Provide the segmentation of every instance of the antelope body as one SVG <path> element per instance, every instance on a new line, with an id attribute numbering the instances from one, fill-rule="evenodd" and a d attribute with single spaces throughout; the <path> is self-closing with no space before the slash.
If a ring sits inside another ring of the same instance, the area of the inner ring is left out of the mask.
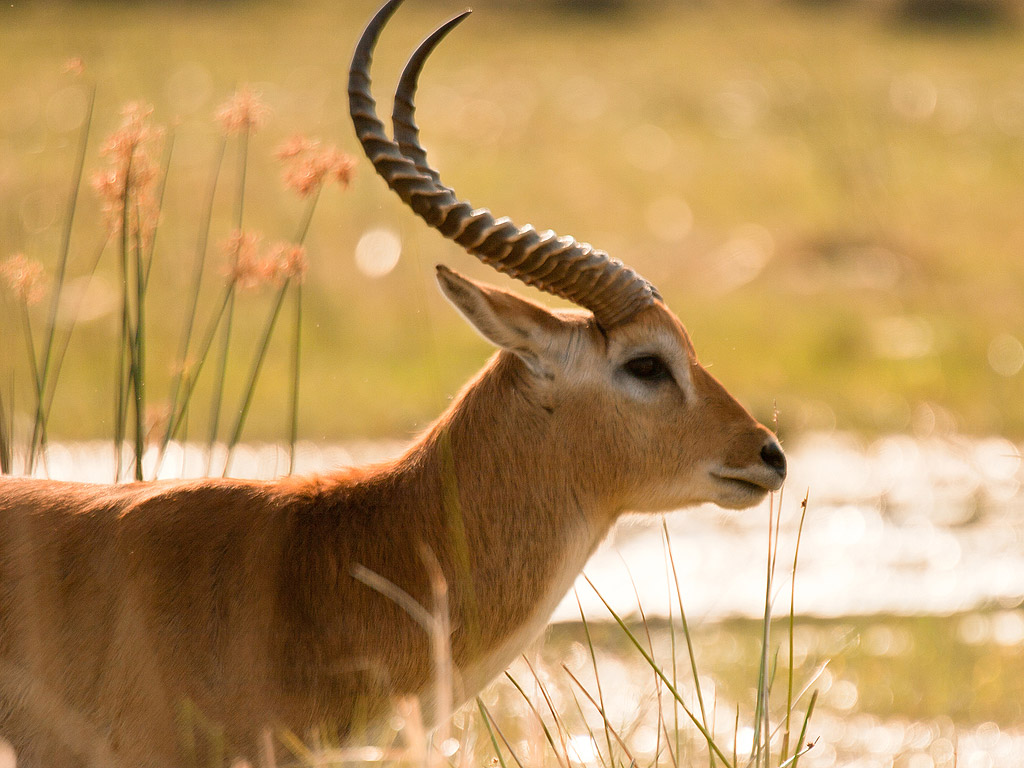
<path id="1" fill-rule="evenodd" d="M 590 246 L 515 226 L 458 201 L 429 165 L 416 139 L 412 94 L 425 57 L 458 18 L 430 37 L 412 59 L 396 94 L 395 141 L 386 137 L 369 96 L 368 63 L 378 32 L 401 0 L 391 0 L 371 22 L 358 45 L 350 76 L 352 115 L 361 142 L 383 179 L 427 222 L 497 268 L 586 308 L 556 311 L 438 267 L 439 286 L 455 306 L 499 351 L 430 429 L 401 457 L 387 464 L 272 482 L 210 480 L 104 486 L 25 479 L 0 480 L 0 734 L 17 749 L 19 766 L 176 766 L 223 738 L 223 754 L 257 756 L 266 729 L 305 735 L 317 727 L 344 735 L 384 714 L 395 696 L 430 697 L 436 664 L 427 633 L 399 595 L 429 609 L 445 583 L 457 700 L 471 696 L 503 669 L 546 622 L 552 610 L 618 516 L 627 511 L 661 511 L 709 501 L 731 508 L 749 507 L 783 484 L 786 461 L 773 435 L 748 414 L 698 362 L 684 327 L 644 279 Z"/>

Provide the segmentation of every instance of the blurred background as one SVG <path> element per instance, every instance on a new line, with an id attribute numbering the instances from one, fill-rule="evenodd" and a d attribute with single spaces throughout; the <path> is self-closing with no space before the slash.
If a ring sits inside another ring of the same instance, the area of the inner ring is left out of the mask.
<path id="1" fill-rule="evenodd" d="M 782 436 L 832 429 L 865 433 L 1024 435 L 1024 258 L 1024 12 L 1009 0 L 919 0 L 732 2 L 540 1 L 511 4 L 481 0 L 474 15 L 433 56 L 422 79 L 418 117 L 432 161 L 463 197 L 516 220 L 590 242 L 628 263 L 655 283 L 689 328 L 703 362 L 762 419 L 777 417 Z M 89 88 L 97 88 L 85 177 L 99 165 L 100 144 L 118 125 L 123 104 L 143 100 L 173 140 L 149 299 L 149 381 L 171 378 L 206 190 L 221 136 L 213 113 L 239 86 L 250 85 L 273 110 L 249 143 L 244 222 L 269 240 L 292 237 L 305 208 L 283 185 L 274 150 L 298 132 L 360 157 L 350 190 L 326 189 L 309 233 L 300 437 L 321 441 L 363 436 L 405 437 L 426 425 L 489 354 L 488 346 L 440 299 L 431 274 L 437 261 L 498 284 L 505 283 L 405 211 L 360 155 L 347 114 L 346 73 L 355 38 L 376 0 L 308 3 L 9 3 L 0 13 L 0 257 L 21 251 L 53 268 Z M 70 253 L 70 288 L 87 294 L 53 407 L 52 438 L 107 437 L 118 326 L 115 253 L 108 249 L 91 284 L 74 283 L 103 236 L 99 203 L 86 181 L 80 191 Z M 419 38 L 462 6 L 422 0 L 408 3 L 385 34 L 374 68 L 383 113 L 401 65 Z M 269 356 L 246 431 L 250 439 L 285 439 L 281 403 L 288 378 L 287 344 Z M 245 345 L 263 323 L 271 291 L 240 297 L 227 386 L 240 388 L 251 356 Z M 0 379 L 30 402 L 16 303 L 4 292 Z M 217 190 L 200 324 L 210 312 L 223 280 L 217 247 L 233 226 L 231 183 Z M 223 178 L 234 178 L 239 153 L 228 144 Z M 76 56 L 85 68 L 78 76 L 61 71 Z"/>
<path id="2" fill-rule="evenodd" d="M 782 562 L 792 562 L 802 494 L 810 488 L 809 516 L 796 593 L 798 677 L 821 690 L 807 766 L 1010 768 L 1024 762 L 1024 511 L 1020 451 L 1024 422 L 1024 6 L 1014 0 L 664 0 L 479 0 L 475 13 L 432 57 L 421 80 L 418 120 L 433 163 L 462 196 L 502 216 L 591 242 L 648 276 L 687 325 L 703 363 L 765 423 L 777 423 L 792 465 L 789 497 L 780 503 Z M 52 442 L 111 438 L 120 323 L 117 253 L 107 247 L 91 280 L 83 277 L 105 235 L 100 203 L 87 181 L 127 102 L 146 101 L 172 144 L 148 297 L 147 400 L 156 411 L 173 375 L 208 190 L 223 137 L 214 113 L 238 88 L 250 86 L 272 110 L 247 148 L 244 225 L 270 242 L 294 237 L 307 205 L 285 186 L 275 151 L 297 133 L 335 145 L 359 159 L 350 187 L 325 187 L 309 230 L 298 437 L 306 442 L 299 469 L 379 458 L 428 425 L 492 351 L 440 296 L 432 281 L 436 262 L 557 305 L 481 266 L 402 207 L 361 156 L 347 113 L 346 74 L 355 39 L 378 0 L 268 2 L 14 3 L 0 6 L 0 261 L 19 252 L 53 270 L 62 239 L 66 201 L 92 87 L 97 96 L 71 242 L 67 296 L 81 307 L 52 409 Z M 669 520 L 701 662 L 729 730 L 734 706 L 751 710 L 764 596 L 765 520 L 703 508 Z M 587 569 L 623 612 L 635 607 L 634 580 L 650 615 L 667 616 L 661 530 L 627 526 Z M 384 116 L 401 66 L 418 41 L 463 5 L 439 0 L 409 0 L 386 30 L 375 58 L 376 91 Z M 0 389 L 18 441 L 26 442 L 32 397 L 19 302 L 5 290 L 0 298 Z M 290 343 L 286 321 L 273 341 L 243 437 L 252 443 L 287 441 Z M 235 225 L 239 144 L 229 139 L 213 212 L 197 327 L 208 325 L 224 283 L 222 243 Z M 239 293 L 225 383 L 227 410 L 239 399 L 275 291 Z M 614 717 L 641 722 L 652 701 L 645 670 L 621 640 L 602 636 L 600 653 L 618 690 Z M 52 446 L 49 467 L 87 479 L 110 477 L 95 447 Z M 578 626 L 556 629 L 544 653 L 587 675 Z M 269 446 L 245 459 L 260 472 L 282 471 L 281 448 Z M 777 614 L 784 612 L 790 584 L 779 574 Z M 196 391 L 204 413 L 211 389 L 209 370 Z M 34 329 L 45 324 L 45 303 L 28 308 Z M 574 622 L 578 609 L 571 596 L 556 618 Z M 489 704 L 518 696 L 507 686 L 487 694 Z M 590 616 L 608 616 L 588 592 Z M 81 59 L 82 73 L 64 71 L 70 59 Z"/>

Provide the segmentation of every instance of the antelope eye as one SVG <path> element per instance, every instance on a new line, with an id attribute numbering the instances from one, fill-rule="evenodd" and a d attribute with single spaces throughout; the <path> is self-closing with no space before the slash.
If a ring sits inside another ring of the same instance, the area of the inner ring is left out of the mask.
<path id="1" fill-rule="evenodd" d="M 644 355 L 632 359 L 625 363 L 623 367 L 628 374 L 639 380 L 652 382 L 671 379 L 671 373 L 666 363 L 658 355 Z"/>

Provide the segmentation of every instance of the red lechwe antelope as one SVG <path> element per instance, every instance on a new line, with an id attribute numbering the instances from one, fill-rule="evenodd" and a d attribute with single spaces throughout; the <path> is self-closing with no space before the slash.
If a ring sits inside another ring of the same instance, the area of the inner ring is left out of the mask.
<path id="1" fill-rule="evenodd" d="M 437 421 L 399 458 L 386 464 L 271 482 L 216 480 L 94 485 L 27 479 L 0 480 L 0 734 L 15 746 L 22 766 L 181 766 L 190 722 L 223 736 L 226 754 L 254 755 L 268 727 L 303 735 L 322 725 L 340 734 L 385 712 L 395 696 L 431 696 L 435 662 L 430 641 L 409 602 L 431 607 L 442 575 L 450 614 L 450 655 L 457 701 L 472 695 L 499 673 L 540 630 L 595 548 L 622 512 L 668 510 L 706 502 L 736 509 L 752 506 L 780 487 L 786 472 L 784 453 L 770 431 L 754 420 L 698 362 L 684 327 L 647 281 L 600 250 L 474 210 L 443 185 L 418 144 L 412 97 L 426 55 L 462 16 L 439 28 L 412 57 L 396 92 L 393 141 L 375 115 L 368 68 L 378 34 L 401 0 L 390 0 L 371 21 L 357 45 L 349 80 L 351 114 L 359 140 L 380 175 L 417 215 L 496 269 L 586 309 L 555 311 L 439 267 L 436 274 L 443 294 L 498 351 Z"/>

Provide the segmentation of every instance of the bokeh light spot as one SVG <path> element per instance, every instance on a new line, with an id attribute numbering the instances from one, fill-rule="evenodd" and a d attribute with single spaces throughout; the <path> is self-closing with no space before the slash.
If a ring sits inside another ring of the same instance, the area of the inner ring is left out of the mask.
<path id="1" fill-rule="evenodd" d="M 1002 333 L 993 338 L 988 347 L 988 364 L 994 372 L 1005 377 L 1011 377 L 1017 374 L 1024 366 L 1024 345 L 1014 336 L 1008 333 Z"/>
<path id="2" fill-rule="evenodd" d="M 362 273 L 369 277 L 377 278 L 385 276 L 393 270 L 397 264 L 401 253 L 401 240 L 397 234 L 391 230 L 384 228 L 375 228 L 366 231 L 360 238 L 355 248 L 355 259 L 357 267 Z"/>

